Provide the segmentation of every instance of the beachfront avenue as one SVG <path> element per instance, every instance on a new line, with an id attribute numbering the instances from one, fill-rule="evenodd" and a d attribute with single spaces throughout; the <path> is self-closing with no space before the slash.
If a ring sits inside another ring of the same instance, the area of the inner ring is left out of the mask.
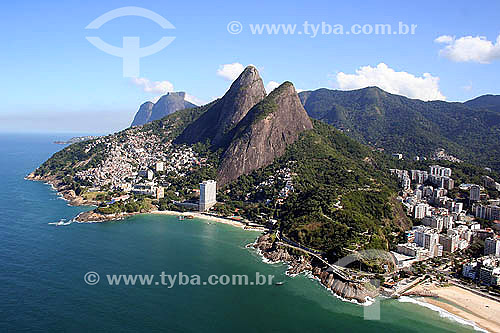
<path id="1" fill-rule="evenodd" d="M 266 275 L 256 272 L 254 277 L 244 274 L 222 275 L 210 275 L 205 279 L 196 274 L 190 275 L 179 272 L 175 274 L 168 274 L 163 270 L 159 275 L 151 274 L 106 274 L 106 279 L 101 279 L 97 272 L 91 271 L 84 274 L 84 280 L 87 285 L 95 285 L 102 281 L 106 281 L 108 285 L 113 286 L 123 285 L 128 286 L 160 286 L 170 288 L 177 286 L 214 286 L 218 285 L 227 286 L 256 286 L 273 285 L 275 276 L 273 275 Z M 277 286 L 282 283 L 276 282 Z"/>

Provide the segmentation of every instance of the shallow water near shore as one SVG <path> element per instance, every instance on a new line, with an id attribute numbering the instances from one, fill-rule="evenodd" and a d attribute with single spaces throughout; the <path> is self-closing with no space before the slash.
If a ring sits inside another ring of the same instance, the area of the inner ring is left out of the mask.
<path id="1" fill-rule="evenodd" d="M 440 316 L 438 312 L 415 304 L 385 298 L 381 302 L 381 321 L 368 321 L 363 319 L 364 307 L 339 300 L 315 281 L 303 275 L 291 278 L 285 275 L 286 265 L 264 263 L 259 255 L 245 245 L 254 241 L 259 233 L 197 219 L 180 221 L 175 216 L 157 215 L 140 215 L 119 221 L 103 223 L 74 223 L 66 225 L 50 225 L 63 219 L 69 220 L 89 207 L 69 207 L 48 185 L 22 179 L 30 172 L 62 146 L 56 145 L 51 141 L 67 138 L 59 135 L 12 135 L 0 134 L 0 171 L 2 175 L 0 197 L 0 261 L 1 331 L 19 330 L 114 331 L 238 331 L 246 332 L 265 331 L 302 332 L 306 331 L 367 332 L 377 331 L 394 332 L 471 332 L 474 328 Z M 204 279 L 213 274 L 220 275 L 246 274 L 252 282 L 257 272 L 264 275 L 274 275 L 274 281 L 283 281 L 284 285 L 240 286 L 177 286 L 170 288 L 161 285 L 139 286 L 109 286 L 106 274 L 153 274 L 157 276 L 161 273 L 197 275 Z M 90 271 L 97 272 L 101 278 L 97 285 L 89 285 L 84 282 L 84 275 Z"/>

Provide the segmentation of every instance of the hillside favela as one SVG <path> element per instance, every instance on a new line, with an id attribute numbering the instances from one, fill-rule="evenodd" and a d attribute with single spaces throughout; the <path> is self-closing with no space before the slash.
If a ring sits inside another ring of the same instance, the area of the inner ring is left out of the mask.
<path id="1" fill-rule="evenodd" d="M 12 33 L 1 38 L 14 47 L 1 56 L 9 82 L 0 113 L 0 170 L 3 175 L 0 214 L 2 331 L 117 331 L 370 332 L 500 332 L 500 93 L 498 85 L 500 50 L 498 4 L 438 3 L 427 1 L 404 9 L 401 4 L 380 1 L 254 4 L 162 3 L 147 1 L 130 5 L 108 2 L 75 3 L 23 1 L 1 5 Z M 33 49 L 40 54 L 36 64 L 24 61 Z M 51 21 L 36 29 L 41 14 Z M 38 88 L 26 94 L 24 83 Z"/>

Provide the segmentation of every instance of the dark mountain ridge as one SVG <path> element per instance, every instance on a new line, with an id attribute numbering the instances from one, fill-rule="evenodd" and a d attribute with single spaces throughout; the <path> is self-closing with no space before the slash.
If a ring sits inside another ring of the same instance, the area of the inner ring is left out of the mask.
<path id="1" fill-rule="evenodd" d="M 298 95 L 310 117 L 329 123 L 354 138 L 375 147 L 384 149 L 390 153 L 399 152 L 409 157 L 431 155 L 437 148 L 442 148 L 461 159 L 500 170 L 500 161 L 492 157 L 492 153 L 500 154 L 500 112 L 490 109 L 470 108 L 471 101 L 465 103 L 436 101 L 422 101 L 388 93 L 377 87 L 370 87 L 357 90 L 345 91 L 324 89 L 302 92 Z"/>

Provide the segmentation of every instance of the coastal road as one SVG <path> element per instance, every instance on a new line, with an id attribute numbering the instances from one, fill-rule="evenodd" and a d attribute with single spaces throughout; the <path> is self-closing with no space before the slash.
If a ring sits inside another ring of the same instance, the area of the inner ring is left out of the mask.
<path id="1" fill-rule="evenodd" d="M 276 231 L 276 236 L 278 240 L 280 245 L 283 245 L 306 253 L 316 258 L 322 262 L 330 268 L 334 274 L 338 276 L 342 279 L 346 281 L 355 282 L 359 282 L 352 279 L 352 277 L 343 271 L 343 267 L 331 264 L 325 260 L 320 256 L 321 252 L 310 249 L 287 239 L 286 237 L 280 235 L 280 231 Z"/>

